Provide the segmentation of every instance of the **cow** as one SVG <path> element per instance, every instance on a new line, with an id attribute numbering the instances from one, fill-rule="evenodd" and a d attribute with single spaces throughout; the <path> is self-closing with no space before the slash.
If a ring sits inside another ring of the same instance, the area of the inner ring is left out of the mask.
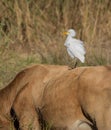
<path id="1" fill-rule="evenodd" d="M 27 83 L 26 79 L 29 79 L 28 75 L 25 75 L 25 71 L 26 70 L 22 71 L 18 74 L 17 75 L 11 83 L 4 88 L 0 90 L 0 130 L 10 130 L 8 129 L 13 127 L 14 130 L 13 124 L 13 121 L 11 120 L 10 111 L 15 98 L 22 88 L 24 88 L 24 87 Z"/>
<path id="2" fill-rule="evenodd" d="M 52 129 L 61 130 L 84 130 L 84 128 L 90 130 L 111 130 L 111 75 L 111 66 L 98 66 L 96 67 L 80 67 L 70 70 L 66 71 L 63 73 L 59 75 L 54 76 L 54 72 L 52 75 L 53 77 L 49 79 L 51 80 L 45 80 L 47 79 L 49 75 L 48 74 L 45 78 L 39 75 L 39 80 L 36 80 L 36 75 L 32 79 L 32 75 L 30 81 L 27 85 L 18 95 L 13 105 L 13 109 L 14 109 L 20 122 L 20 126 L 22 130 L 26 130 L 29 126 L 36 130 L 40 130 L 39 116 L 39 112 L 42 115 L 43 119 L 47 122 L 49 126 L 52 126 Z M 42 78 L 42 83 L 46 83 L 41 85 L 41 80 Z M 38 113 L 35 111 L 38 111 L 39 109 Z"/>
<path id="3" fill-rule="evenodd" d="M 40 84 L 43 85 L 52 77 L 56 77 L 56 75 L 60 75 L 61 74 L 65 71 L 69 69 L 68 68 L 67 66 L 63 66 L 45 65 L 33 65 L 33 66 L 25 68 L 25 69 L 18 73 L 16 77 L 11 81 L 11 83 L 4 88 L 0 90 L 0 130 L 8 130 L 13 127 L 14 130 L 13 121 L 10 114 L 11 112 L 11 108 L 16 97 L 20 92 L 23 89 L 31 83 L 32 83 L 33 85 L 36 80 L 36 82 L 39 86 Z M 44 88 L 42 87 L 36 91 L 38 91 L 38 93 L 40 93 L 39 90 L 40 91 Z M 43 80 L 44 78 L 44 82 Z M 35 81 L 34 80 L 35 78 Z"/>

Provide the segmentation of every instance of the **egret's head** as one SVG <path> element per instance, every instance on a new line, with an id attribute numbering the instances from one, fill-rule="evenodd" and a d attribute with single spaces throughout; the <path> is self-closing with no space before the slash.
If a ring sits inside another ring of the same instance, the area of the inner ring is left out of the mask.
<path id="1" fill-rule="evenodd" d="M 70 29 L 66 32 L 64 32 L 64 35 L 70 35 L 72 37 L 76 36 L 76 33 L 74 29 Z"/>
<path id="2" fill-rule="evenodd" d="M 68 31 L 69 35 L 73 36 L 72 37 L 76 36 L 76 33 L 74 29 L 69 29 Z"/>

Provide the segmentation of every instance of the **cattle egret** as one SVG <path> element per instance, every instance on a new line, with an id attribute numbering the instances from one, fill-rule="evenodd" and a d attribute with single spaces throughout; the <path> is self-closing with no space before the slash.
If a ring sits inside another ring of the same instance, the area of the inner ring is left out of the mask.
<path id="1" fill-rule="evenodd" d="M 71 29 L 70 29 L 66 32 L 64 32 L 64 35 L 67 35 L 67 38 L 64 44 L 66 46 L 68 54 L 69 54 L 72 59 L 76 58 L 76 62 L 74 66 L 74 69 L 76 67 L 77 63 L 77 59 L 79 59 L 83 64 L 85 61 L 85 52 L 86 54 L 84 46 L 83 41 L 73 38 L 74 36 L 75 38 L 76 34 L 75 30 Z"/>

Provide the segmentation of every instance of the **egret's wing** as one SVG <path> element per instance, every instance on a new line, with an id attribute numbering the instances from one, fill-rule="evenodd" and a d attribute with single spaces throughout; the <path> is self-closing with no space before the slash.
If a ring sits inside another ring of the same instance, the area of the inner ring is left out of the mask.
<path id="1" fill-rule="evenodd" d="M 67 51 L 71 58 L 74 58 L 75 57 L 72 52 L 70 48 L 67 48 Z"/>
<path id="2" fill-rule="evenodd" d="M 81 41 L 76 39 L 72 39 L 70 42 L 70 47 L 69 48 L 71 53 L 76 57 L 82 62 L 86 61 L 85 60 L 85 56 L 84 56 L 86 52 L 85 51 L 85 47 L 84 49 L 83 42 Z"/>
<path id="3" fill-rule="evenodd" d="M 79 51 L 74 48 L 70 47 L 69 49 L 71 53 L 73 56 L 74 57 L 78 58 L 83 64 L 85 60 L 85 58 L 84 54 L 83 54 Z"/>
<path id="4" fill-rule="evenodd" d="M 85 55 L 86 52 L 84 46 L 83 42 L 81 40 L 73 39 L 72 39 L 70 43 L 71 48 L 75 50 L 74 51 L 76 50 L 77 51 L 83 55 Z"/>

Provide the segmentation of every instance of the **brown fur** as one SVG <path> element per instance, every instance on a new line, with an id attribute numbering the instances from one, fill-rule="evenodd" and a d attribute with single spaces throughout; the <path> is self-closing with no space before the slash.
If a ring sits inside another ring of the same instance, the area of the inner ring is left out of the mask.
<path id="1" fill-rule="evenodd" d="M 67 67 L 57 66 L 41 66 L 44 68 L 41 68 L 41 74 L 36 74 L 37 69 L 36 71 L 34 68 L 31 68 L 31 71 L 35 70 L 34 71 L 34 76 L 33 78 L 31 74 L 30 77 L 30 81 L 27 86 L 27 88 L 26 86 L 22 92 L 21 92 L 17 98 L 15 103 L 14 104 L 14 108 L 17 115 L 18 119 L 19 120 L 21 129 L 24 130 L 29 129 L 25 127 L 29 127 L 31 123 L 35 130 L 41 129 L 40 128 L 40 126 L 38 120 L 39 117 L 38 116 L 35 109 L 39 109 L 38 108 L 42 111 L 43 100 L 47 100 L 42 98 L 44 98 L 44 93 L 48 90 L 46 90 L 48 86 L 54 82 L 55 82 L 56 78 L 58 80 L 62 75 L 66 75 L 64 74 L 71 71 L 70 69 L 69 71 Z M 86 121 L 87 121 L 81 112 L 80 111 L 82 110 L 77 110 L 79 111 L 75 113 L 77 114 L 79 118 L 74 117 L 76 118 L 73 121 L 73 125 L 75 121 L 79 119 Z M 61 126 L 61 130 L 62 129 L 70 126 L 65 125 L 60 125 L 56 126 L 59 130 Z M 52 96 L 53 94 L 54 93 L 51 93 L 49 98 L 51 98 L 53 102 Z M 60 104 L 61 100 L 61 98 L 59 102 Z M 47 74 L 44 72 L 47 71 Z M 49 124 L 51 123 L 49 120 Z M 76 105 L 75 108 L 73 109 L 76 109 Z M 43 116 L 45 117 L 44 113 Z M 58 90 L 60 89 L 59 87 Z M 56 105 L 55 101 L 54 102 Z M 59 121 L 58 118 L 57 120 Z M 52 86 L 53 88 L 53 85 Z"/>
<path id="2" fill-rule="evenodd" d="M 68 67 L 67 66 L 43 65 L 38 66 L 40 67 L 34 66 L 36 67 L 31 67 L 30 70 L 33 73 L 30 76 L 30 81 L 28 83 L 27 87 L 24 88 L 24 89 L 19 95 L 16 100 L 14 107 L 15 107 L 15 111 L 17 114 L 20 124 L 21 129 L 25 129 L 30 126 L 31 123 L 32 127 L 37 127 L 34 129 L 40 129 L 39 122 L 38 123 L 38 118 L 39 118 L 36 112 L 36 107 L 39 106 L 40 106 L 42 99 L 44 91 L 44 89 L 47 85 L 52 79 L 57 77 L 61 75 L 67 71 L 68 71 Z M 40 73 L 37 72 L 39 71 Z"/>
<path id="3" fill-rule="evenodd" d="M 24 85 L 28 84 L 27 83 L 26 79 L 28 78 L 26 74 L 25 76 L 25 70 L 21 72 L 15 77 L 15 78 L 8 86 L 1 90 L 0 91 L 0 130 L 8 130 L 10 126 L 11 127 L 12 127 L 11 123 L 12 123 L 10 116 L 10 110 L 14 101 L 14 100 L 18 93 L 23 87 L 24 89 Z"/>
<path id="4" fill-rule="evenodd" d="M 51 125 L 60 130 L 61 128 L 70 130 L 74 129 L 78 130 L 80 125 L 76 124 L 78 120 L 82 122 L 83 126 L 82 125 L 82 130 L 84 125 L 85 127 L 87 123 L 93 124 L 95 127 L 95 129 L 102 130 L 110 130 L 111 128 L 111 73 L 111 68 L 110 66 L 106 67 L 100 66 L 102 67 L 82 67 L 78 68 L 68 71 L 65 72 L 61 75 L 56 76 L 58 77 L 53 77 L 49 80 L 46 80 L 46 76 L 45 78 L 40 76 L 40 74 L 37 80 L 35 74 L 34 76 L 30 81 L 26 88 L 19 94 L 14 104 L 14 108 L 20 121 L 20 122 L 22 129 L 27 125 L 33 120 L 33 126 L 37 130 L 41 129 L 38 122 L 38 118 L 36 114 L 35 108 L 37 109 L 39 108 L 44 119 Z M 51 77 L 50 73 L 47 77 Z M 54 73 L 52 73 L 52 76 L 54 76 Z M 41 78 L 42 79 L 42 85 L 41 82 Z M 22 123 L 23 123 L 23 127 L 22 128 Z M 90 125 L 88 125 L 87 130 L 89 126 Z"/>
<path id="5" fill-rule="evenodd" d="M 34 66 L 27 68 L 19 73 L 11 83 L 6 87 L 0 91 L 0 109 L 0 130 L 8 130 L 10 126 L 11 121 L 10 120 L 10 110 L 15 99 L 15 98 L 22 89 L 26 90 L 25 89 L 26 86 L 31 86 L 28 88 L 32 89 L 31 87 L 39 85 L 39 90 L 37 87 L 38 94 L 42 92 L 43 86 L 51 77 L 55 77 L 55 76 L 60 74 L 65 71 L 68 70 L 68 67 L 64 66 L 60 66 L 40 65 L 34 65 Z M 33 91 L 33 95 L 35 95 L 36 94 L 36 100 L 38 100 L 39 96 Z M 28 91 L 26 95 L 28 96 L 28 92 L 30 97 L 30 95 L 31 89 L 29 93 Z M 31 105 L 33 104 L 31 100 Z M 24 101 L 22 105 L 24 106 Z M 30 101 L 27 102 L 30 104 Z M 33 116 L 33 112 L 32 110 L 32 114 Z M 49 71 L 50 68 L 50 73 Z M 53 76 L 52 74 L 53 72 Z M 48 74 L 48 78 L 47 76 Z M 28 110 L 28 107 L 27 108 Z M 21 109 L 22 111 L 22 108 Z"/>

